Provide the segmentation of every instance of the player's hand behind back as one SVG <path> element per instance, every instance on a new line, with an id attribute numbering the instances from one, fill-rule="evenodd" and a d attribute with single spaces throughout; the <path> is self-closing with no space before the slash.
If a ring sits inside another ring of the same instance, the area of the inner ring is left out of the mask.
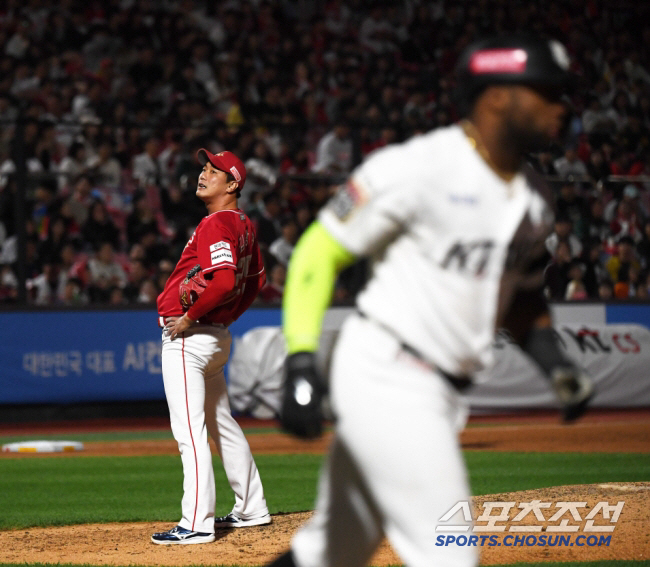
<path id="1" fill-rule="evenodd" d="M 288 356 L 285 365 L 285 374 L 284 395 L 280 418 L 283 428 L 296 436 L 307 439 L 319 437 L 323 431 L 323 417 L 322 408 L 323 390 L 316 367 L 316 355 L 311 352 L 298 352 Z"/>

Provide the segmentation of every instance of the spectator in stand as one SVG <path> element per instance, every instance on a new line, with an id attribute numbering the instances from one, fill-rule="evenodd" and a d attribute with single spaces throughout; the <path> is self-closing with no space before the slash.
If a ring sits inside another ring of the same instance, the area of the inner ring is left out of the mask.
<path id="1" fill-rule="evenodd" d="M 259 297 L 262 302 L 268 304 L 277 304 L 281 303 L 284 290 L 284 286 L 286 281 L 286 266 L 278 262 L 270 269 L 267 281 L 259 293 Z"/>
<path id="2" fill-rule="evenodd" d="M 629 205 L 629 209 L 636 214 L 639 219 L 644 219 L 648 216 L 646 211 L 639 199 L 639 191 L 636 185 L 632 184 L 626 184 L 622 191 L 619 190 L 618 194 L 607 203 L 604 213 L 604 218 L 609 222 L 613 221 L 617 215 L 618 206 L 621 201 L 626 201 Z"/>
<path id="3" fill-rule="evenodd" d="M 115 250 L 120 249 L 120 232 L 110 217 L 103 201 L 99 199 L 95 199 L 90 205 L 88 217 L 82 228 L 82 235 L 84 240 L 92 249 L 97 249 L 102 242 L 110 242 Z"/>
<path id="4" fill-rule="evenodd" d="M 279 218 L 281 213 L 281 209 L 279 197 L 274 192 L 266 194 L 263 198 L 263 209 L 260 215 L 253 219 L 257 224 L 257 228 L 256 232 L 260 246 L 268 248 L 281 234 L 281 226 Z"/>
<path id="5" fill-rule="evenodd" d="M 313 167 L 313 171 L 318 173 L 337 174 L 346 174 L 350 172 L 352 166 L 353 148 L 349 126 L 343 122 L 337 122 L 332 130 L 326 134 L 319 142 L 316 151 L 316 162 Z"/>
<path id="6" fill-rule="evenodd" d="M 630 298 L 630 285 L 626 282 L 616 282 L 614 285 L 614 299 L 618 299 L 625 300 Z"/>
<path id="7" fill-rule="evenodd" d="M 572 231 L 572 219 L 567 215 L 558 214 L 555 219 L 554 226 L 554 231 L 546 238 L 546 248 L 551 255 L 555 256 L 557 247 L 560 242 L 566 242 L 569 247 L 570 253 L 570 258 L 576 258 L 580 256 L 582 252 L 582 245 L 579 239 Z"/>
<path id="8" fill-rule="evenodd" d="M 646 219 L 643 226 L 643 232 L 641 240 L 637 243 L 637 251 L 643 268 L 650 271 L 650 219 Z"/>
<path id="9" fill-rule="evenodd" d="M 618 143 L 623 150 L 628 152 L 635 153 L 647 149 L 650 145 L 650 134 L 647 128 L 643 125 L 640 112 L 633 110 L 628 113 L 626 121 L 617 138 Z"/>
<path id="10" fill-rule="evenodd" d="M 55 304 L 62 297 L 67 279 L 60 269 L 60 267 L 53 257 L 45 260 L 42 273 L 31 279 L 27 280 L 27 289 L 33 303 L 37 305 L 42 305 Z"/>
<path id="11" fill-rule="evenodd" d="M 314 217 L 307 203 L 304 203 L 297 206 L 295 216 L 296 221 L 298 230 L 298 239 L 302 234 L 313 221 Z"/>
<path id="12" fill-rule="evenodd" d="M 592 298 L 598 298 L 598 287 L 600 282 L 609 278 L 608 274 L 603 265 L 601 258 L 603 254 L 603 244 L 601 240 L 597 238 L 593 238 L 587 241 L 581 260 L 584 268 L 583 279 L 587 295 Z"/>
<path id="13" fill-rule="evenodd" d="M 127 240 L 131 245 L 140 241 L 143 235 L 148 232 L 158 233 L 158 223 L 153 211 L 149 203 L 149 199 L 144 191 L 139 190 L 134 193 L 132 201 L 133 205 L 133 210 L 127 218 L 126 230 L 127 234 Z"/>
<path id="14" fill-rule="evenodd" d="M 69 278 L 66 283 L 60 300 L 61 304 L 68 306 L 73 306 L 88 304 L 88 298 L 83 289 L 83 285 L 81 281 L 73 278 Z"/>
<path id="15" fill-rule="evenodd" d="M 95 302 L 106 303 L 109 299 L 111 289 L 116 286 L 123 288 L 128 284 L 128 278 L 121 264 L 115 260 L 115 252 L 111 242 L 103 242 L 99 246 L 95 255 L 88 261 L 89 283 L 89 291 L 91 300 Z"/>
<path id="16" fill-rule="evenodd" d="M 82 141 L 75 141 L 70 147 L 68 151 L 68 155 L 63 158 L 58 168 L 59 176 L 59 192 L 62 193 L 76 181 L 82 175 L 86 173 L 88 169 L 87 164 L 87 151 Z"/>
<path id="17" fill-rule="evenodd" d="M 167 280 L 173 271 L 175 266 L 174 262 L 167 258 L 160 260 L 157 265 L 157 268 L 155 276 L 155 283 L 157 288 L 162 291 Z"/>
<path id="18" fill-rule="evenodd" d="M 618 281 L 627 284 L 629 289 L 629 297 L 636 297 L 640 282 L 641 270 L 638 264 L 633 263 L 624 265 L 619 269 L 619 274 Z"/>
<path id="19" fill-rule="evenodd" d="M 586 166 L 582 160 L 578 157 L 577 148 L 573 146 L 569 146 L 565 151 L 563 156 L 554 161 L 554 166 L 559 176 L 564 179 L 574 178 L 579 179 L 586 178 L 588 173 Z"/>
<path id="20" fill-rule="evenodd" d="M 56 210 L 60 205 L 60 201 L 55 197 L 56 189 L 50 183 L 39 183 L 34 192 L 34 200 L 31 207 L 32 211 L 32 219 L 39 235 L 42 239 L 46 236 L 50 217 L 56 214 Z"/>
<path id="21" fill-rule="evenodd" d="M 642 237 L 641 225 L 641 221 L 634 209 L 634 204 L 628 199 L 624 198 L 617 204 L 615 216 L 610 224 L 610 234 L 614 239 L 618 239 L 623 236 L 629 236 L 635 241 L 640 241 Z"/>
<path id="22" fill-rule="evenodd" d="M 610 170 L 609 166 L 605 160 L 604 154 L 601 149 L 594 149 L 590 152 L 588 161 L 586 165 L 587 169 L 587 173 L 594 183 L 602 185 L 610 174 Z"/>
<path id="23" fill-rule="evenodd" d="M 614 112 L 606 108 L 599 96 L 592 94 L 588 100 L 586 109 L 583 111 L 581 119 L 583 130 L 588 136 L 591 143 L 596 146 L 600 145 L 603 139 L 613 136 L 616 132 L 616 117 Z"/>
<path id="24" fill-rule="evenodd" d="M 38 251 L 39 258 L 60 258 L 61 252 L 64 246 L 68 241 L 67 223 L 63 217 L 58 215 L 53 217 L 49 221 L 47 231 L 47 238 L 41 242 Z"/>
<path id="25" fill-rule="evenodd" d="M 544 151 L 537 154 L 531 164 L 536 171 L 545 176 L 556 176 L 558 175 L 553 162 L 554 162 L 552 153 L 549 151 Z"/>
<path id="26" fill-rule="evenodd" d="M 287 216 L 282 219 L 281 224 L 281 236 L 272 243 L 269 248 L 269 253 L 280 263 L 286 267 L 288 263 L 298 238 L 298 228 L 295 219 L 291 216 Z"/>
<path id="27" fill-rule="evenodd" d="M 557 245 L 552 260 L 546 268 L 544 274 L 545 292 L 549 300 L 561 300 L 565 299 L 567 287 L 569 280 L 569 269 L 572 258 L 569 246 L 566 241 L 560 241 Z"/>
<path id="28" fill-rule="evenodd" d="M 578 259 L 572 259 L 569 265 L 568 272 L 569 281 L 566 288 L 565 299 L 568 300 L 584 300 L 588 298 L 586 287 L 584 281 L 584 264 Z"/>
<path id="29" fill-rule="evenodd" d="M 604 214 L 605 206 L 604 206 L 602 197 L 597 196 L 592 199 L 587 211 L 586 221 L 587 233 L 585 236 L 586 240 L 595 239 L 604 242 L 609 238 L 609 222 L 605 221 Z"/>
<path id="30" fill-rule="evenodd" d="M 151 278 L 146 278 L 141 284 L 138 296 L 137 297 L 137 303 L 142 304 L 155 304 L 157 297 L 160 292 L 155 283 Z"/>
<path id="31" fill-rule="evenodd" d="M 115 307 L 120 306 L 124 306 L 129 303 L 124 295 L 123 289 L 117 286 L 114 286 L 109 289 L 108 297 L 108 304 Z"/>
<path id="32" fill-rule="evenodd" d="M 159 139 L 154 136 L 150 136 L 146 141 L 144 145 L 144 151 L 133 158 L 132 177 L 136 181 L 140 188 L 145 188 L 149 186 L 160 186 L 161 178 L 161 172 L 157 158 L 159 150 Z"/>
<path id="33" fill-rule="evenodd" d="M 621 237 L 618 241 L 616 249 L 616 253 L 609 258 L 606 263 L 606 269 L 612 282 L 617 283 L 622 270 L 629 270 L 629 266 L 634 266 L 638 271 L 641 268 L 640 263 L 636 255 L 635 242 L 631 237 L 626 235 Z M 623 274 L 628 273 L 624 271 Z"/>
<path id="34" fill-rule="evenodd" d="M 558 215 L 569 217 L 572 222 L 573 232 L 578 238 L 583 239 L 588 231 L 586 215 L 587 211 L 586 201 L 578 192 L 577 187 L 575 182 L 569 182 L 565 181 L 561 186 L 556 202 L 556 207 Z"/>
<path id="35" fill-rule="evenodd" d="M 266 143 L 260 140 L 255 143 L 253 147 L 253 155 L 245 161 L 245 165 L 247 173 L 245 188 L 242 190 L 241 197 L 238 201 L 240 209 L 245 210 L 249 207 L 251 194 L 256 191 L 266 192 L 270 187 L 274 187 L 278 178 L 278 171 L 274 164 L 270 151 Z"/>
<path id="36" fill-rule="evenodd" d="M 162 187 L 168 188 L 176 181 L 175 177 L 177 169 L 181 159 L 182 149 L 182 133 L 177 131 L 172 133 L 168 143 L 158 156 L 158 168 L 160 172 L 160 182 Z"/>
<path id="37" fill-rule="evenodd" d="M 93 186 L 90 176 L 86 174 L 82 174 L 75 181 L 71 195 L 66 199 L 65 204 L 66 212 L 79 228 L 83 226 L 87 219 L 90 206 L 93 200 L 92 193 Z"/>
<path id="38" fill-rule="evenodd" d="M 145 261 L 149 264 L 153 265 L 168 257 L 169 253 L 169 245 L 165 242 L 157 228 L 156 229 L 152 228 L 143 228 L 142 232 L 140 230 L 138 243 L 142 245 L 145 250 Z"/>
<path id="39" fill-rule="evenodd" d="M 129 259 L 128 282 L 124 289 L 124 295 L 129 303 L 134 303 L 137 301 L 140 294 L 140 290 L 143 282 L 149 279 L 150 273 L 142 259 Z"/>
<path id="40" fill-rule="evenodd" d="M 14 302 L 18 297 L 18 280 L 10 265 L 6 264 L 0 264 L 0 301 L 5 302 Z"/>
<path id="41" fill-rule="evenodd" d="M 604 280 L 599 284 L 598 291 L 598 299 L 602 301 L 611 301 L 614 297 L 614 290 L 612 282 L 609 280 Z"/>
<path id="42" fill-rule="evenodd" d="M 120 163 L 114 156 L 114 145 L 110 140 L 106 139 L 99 144 L 97 155 L 88 161 L 88 167 L 89 171 L 97 181 L 98 186 L 114 191 L 119 188 L 122 182 L 122 167 Z"/>

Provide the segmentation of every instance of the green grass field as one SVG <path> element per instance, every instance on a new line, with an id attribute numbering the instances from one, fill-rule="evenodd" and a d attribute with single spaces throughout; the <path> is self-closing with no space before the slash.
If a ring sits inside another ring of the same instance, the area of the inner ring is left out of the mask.
<path id="1" fill-rule="evenodd" d="M 180 458 L 176 456 L 142 456 L 138 457 L 0 458 L 0 529 L 96 522 L 158 521 L 174 521 L 178 519 L 182 479 Z M 641 481 L 650 479 L 650 455 L 625 454 L 517 453 L 470 451 L 466 454 L 473 494 L 479 495 L 559 485 L 622 481 Z M 317 477 L 322 457 L 317 455 L 257 455 L 256 459 L 263 481 L 271 513 L 302 511 L 313 509 Z M 217 490 L 217 514 L 225 514 L 231 510 L 233 498 L 222 468 L 216 458 L 215 467 Z"/>
<path id="2" fill-rule="evenodd" d="M 175 521 L 179 518 L 182 477 L 179 456 L 99 457 L 80 456 L 72 458 L 0 458 L 0 530 L 84 523 L 147 521 Z M 470 474 L 472 492 L 477 495 L 561 485 L 624 481 L 647 481 L 650 477 L 650 455 L 642 454 L 512 453 L 477 451 L 466 451 L 465 456 Z M 316 455 L 257 455 L 256 459 L 264 485 L 271 513 L 293 512 L 313 509 L 318 473 L 323 457 Z M 217 493 L 217 514 L 225 514 L 232 508 L 233 497 L 219 461 L 215 458 Z M 601 561 L 586 563 L 556 564 L 543 563 L 544 567 L 563 565 L 597 567 L 649 567 L 650 562 Z"/>

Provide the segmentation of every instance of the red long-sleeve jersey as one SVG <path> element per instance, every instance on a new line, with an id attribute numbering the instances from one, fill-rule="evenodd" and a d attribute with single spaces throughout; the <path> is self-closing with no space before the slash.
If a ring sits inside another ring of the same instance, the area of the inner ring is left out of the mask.
<path id="1" fill-rule="evenodd" d="M 232 294 L 228 294 L 225 302 L 218 305 L 200 318 L 200 322 L 228 324 L 238 318 L 248 307 L 252 300 L 251 295 L 253 290 L 258 291 L 265 281 L 265 275 L 262 256 L 259 249 L 254 228 L 249 218 L 239 209 L 218 211 L 207 216 L 201 221 L 185 247 L 173 272 L 168 279 L 164 289 L 157 299 L 158 314 L 163 317 L 182 315 L 184 311 L 179 298 L 179 285 L 188 273 L 195 265 L 200 264 L 204 276 L 210 285 L 210 277 L 217 277 L 218 270 L 233 270 L 235 274 L 235 281 Z"/>

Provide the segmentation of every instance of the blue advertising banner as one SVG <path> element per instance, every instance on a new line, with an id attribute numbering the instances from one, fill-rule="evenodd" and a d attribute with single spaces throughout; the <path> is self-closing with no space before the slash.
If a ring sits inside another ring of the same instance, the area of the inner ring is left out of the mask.
<path id="1" fill-rule="evenodd" d="M 151 400 L 164 400 L 161 363 L 161 332 L 157 325 L 157 313 L 153 310 L 121 310 L 89 311 L 14 311 L 0 313 L 0 404 L 38 404 Z M 636 323 L 650 328 L 650 305 L 636 304 L 585 305 L 575 304 L 553 305 L 557 323 L 601 324 Z M 256 327 L 281 325 L 281 311 L 277 308 L 255 308 L 247 311 L 230 329 L 234 339 Z M 330 328 L 338 328 L 341 319 L 334 316 L 340 311 L 347 313 L 345 309 L 330 309 Z"/>
<path id="2" fill-rule="evenodd" d="M 644 326 L 650 328 L 650 305 L 646 304 L 610 304 L 606 306 L 606 320 L 607 324 L 626 323 L 636 323 Z"/>
<path id="3" fill-rule="evenodd" d="M 151 400 L 164 399 L 161 370 L 161 336 L 155 311 L 124 311 L 3 312 L 0 317 L 0 404 L 27 404 Z M 241 335 L 251 328 L 264 325 L 280 325 L 280 309 L 250 309 L 231 328 L 232 337 Z"/>

